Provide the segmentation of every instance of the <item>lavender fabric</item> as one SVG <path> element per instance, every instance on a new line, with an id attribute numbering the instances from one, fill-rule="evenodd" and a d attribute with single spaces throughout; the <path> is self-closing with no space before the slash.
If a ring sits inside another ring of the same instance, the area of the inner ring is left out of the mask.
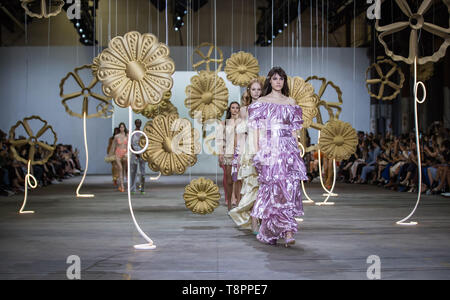
<path id="1" fill-rule="evenodd" d="M 260 185 L 257 198 L 254 206 L 251 215 L 262 220 L 261 225 L 257 239 L 265 243 L 272 243 L 281 238 L 285 238 L 287 232 L 297 233 L 297 224 L 295 217 L 304 215 L 301 196 L 301 180 L 307 180 L 307 173 L 305 165 L 301 157 L 296 138 L 292 135 L 292 131 L 301 129 L 303 124 L 301 107 L 294 105 L 259 102 L 255 102 L 249 106 L 249 129 L 259 129 L 259 149 L 253 160 L 254 166 L 258 174 L 258 181 Z"/>

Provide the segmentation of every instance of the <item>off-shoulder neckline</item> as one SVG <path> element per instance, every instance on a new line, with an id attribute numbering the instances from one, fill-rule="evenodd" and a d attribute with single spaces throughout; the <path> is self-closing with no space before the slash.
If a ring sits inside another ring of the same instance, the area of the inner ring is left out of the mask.
<path id="1" fill-rule="evenodd" d="M 266 104 L 272 104 L 282 106 L 299 106 L 296 104 L 288 104 L 290 103 L 285 104 L 270 102 L 257 101 L 257 102 L 252 103 L 255 104 L 259 104 L 257 103 Z"/>

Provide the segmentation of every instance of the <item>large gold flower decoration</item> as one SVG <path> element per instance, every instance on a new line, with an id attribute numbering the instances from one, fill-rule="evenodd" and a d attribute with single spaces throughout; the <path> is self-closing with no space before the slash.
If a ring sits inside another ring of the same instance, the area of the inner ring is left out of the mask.
<path id="1" fill-rule="evenodd" d="M 42 165 L 46 163 L 53 154 L 53 153 L 56 148 L 57 136 L 51 125 L 47 125 L 49 123 L 38 116 L 30 116 L 21 121 L 19 121 L 9 130 L 9 141 L 11 145 L 11 151 L 15 159 L 26 164 L 30 161 L 32 165 L 38 164 Z M 50 145 L 38 140 L 41 137 L 45 134 L 49 129 L 53 138 L 53 144 Z M 15 139 L 16 133 L 16 129 L 20 126 L 22 126 L 29 138 L 21 139 Z M 43 124 L 35 135 L 29 123 L 30 120 L 38 120 Z M 22 157 L 20 153 L 19 154 L 16 148 L 28 145 L 30 146 L 27 159 L 26 157 Z M 41 156 L 39 160 L 35 160 L 35 152 L 41 147 L 44 151 L 41 152 Z"/>
<path id="2" fill-rule="evenodd" d="M 248 85 L 252 79 L 257 78 L 260 70 L 259 64 L 257 59 L 250 53 L 240 51 L 237 53 L 232 54 L 230 58 L 226 62 L 226 66 L 224 70 L 227 75 L 227 79 L 231 81 L 233 85 L 237 85 L 243 87 Z"/>
<path id="3" fill-rule="evenodd" d="M 303 128 L 309 128 L 313 120 L 317 115 L 318 113 L 319 97 L 315 94 L 313 86 L 309 83 L 305 82 L 305 80 L 300 77 L 288 77 L 288 84 L 290 93 L 290 97 L 294 99 L 298 105 L 302 108 L 303 116 Z"/>
<path id="4" fill-rule="evenodd" d="M 204 64 L 207 72 L 211 72 L 210 64 L 215 64 L 216 68 L 214 72 L 218 73 L 222 69 L 223 61 L 223 53 L 221 49 L 210 43 L 202 43 L 195 49 L 191 57 L 191 60 L 194 70 L 200 72 L 199 68 Z M 204 48 L 208 46 L 208 50 L 206 54 L 202 53 L 202 48 Z M 195 62 L 195 54 L 201 58 L 199 61 Z M 211 57 L 214 52 L 214 58 Z"/>
<path id="5" fill-rule="evenodd" d="M 159 42 L 156 36 L 147 33 L 143 34 L 134 31 L 126 33 L 123 37 L 119 36 L 112 39 L 109 43 L 109 47 L 100 54 L 99 59 L 98 78 L 103 84 L 103 90 L 106 95 L 114 98 L 115 103 L 120 107 L 124 108 L 131 106 L 134 111 L 142 111 L 149 104 L 155 104 L 161 101 L 164 93 L 172 88 L 173 84 L 172 74 L 175 72 L 175 65 L 173 61 L 169 56 L 170 52 L 169 48 L 164 44 Z"/>
<path id="6" fill-rule="evenodd" d="M 21 0 L 21 4 L 25 11 L 30 17 L 43 18 L 47 18 L 58 15 L 62 10 L 65 3 L 63 0 Z"/>
<path id="7" fill-rule="evenodd" d="M 144 152 L 143 157 L 148 163 L 150 168 L 156 172 L 160 171 L 163 175 L 182 174 L 186 171 L 186 168 L 194 165 L 197 161 L 197 154 L 200 150 L 199 134 L 197 130 L 193 129 L 188 119 L 180 119 L 177 115 L 173 114 L 168 116 L 160 115 L 156 116 L 154 119 L 146 124 L 143 131 L 147 136 L 149 140 L 148 149 Z M 145 140 L 141 138 L 141 146 L 145 147 Z"/>
<path id="8" fill-rule="evenodd" d="M 93 77 L 88 85 L 84 83 L 79 73 L 82 70 L 86 69 L 90 69 L 93 67 L 90 65 L 85 65 L 80 67 L 75 68 L 73 72 L 69 72 L 60 82 L 60 96 L 63 100 L 62 99 L 62 103 L 67 113 L 72 116 L 83 118 L 83 114 L 86 113 L 86 118 L 105 117 L 109 114 L 111 98 L 103 95 L 98 94 L 93 91 L 95 87 L 99 81 L 96 77 Z M 69 94 L 65 94 L 64 91 L 65 86 L 70 77 L 74 79 L 80 91 Z M 83 102 L 81 113 L 77 113 L 71 110 L 70 106 L 67 104 L 75 100 L 80 100 L 81 98 Z M 89 114 L 89 100 L 92 99 L 98 101 L 96 106 L 96 113 Z"/>
<path id="9" fill-rule="evenodd" d="M 321 130 L 320 134 L 319 145 L 319 149 L 326 154 L 326 156 L 332 159 L 339 161 L 347 159 L 356 152 L 356 147 L 358 143 L 357 133 L 353 127 L 348 123 L 338 120 L 330 120 L 325 124 Z"/>
<path id="10" fill-rule="evenodd" d="M 424 64 L 428 62 L 436 62 L 440 59 L 445 56 L 446 50 L 450 43 L 450 27 L 444 28 L 434 24 L 430 23 L 424 21 L 424 15 L 430 8 L 433 3 L 438 1 L 430 0 L 423 0 L 416 13 L 413 13 L 410 6 L 406 0 L 394 0 L 403 13 L 408 19 L 408 21 L 402 21 L 383 26 L 379 26 L 379 20 L 376 21 L 375 28 L 380 33 L 378 37 L 380 43 L 384 46 L 386 54 L 396 61 L 402 61 L 408 64 L 413 64 L 416 56 L 418 59 L 418 64 Z M 393 52 L 389 47 L 383 38 L 408 28 L 410 31 L 410 38 L 409 53 L 408 57 L 404 57 Z M 419 57 L 418 33 L 422 29 L 443 39 L 444 40 L 439 49 L 429 56 Z M 444 2 L 450 13 L 450 1 L 444 1 Z"/>
<path id="11" fill-rule="evenodd" d="M 379 100 L 391 100 L 395 99 L 400 92 L 402 87 L 405 80 L 405 77 L 399 66 L 390 59 L 384 59 L 373 64 L 367 69 L 366 74 L 366 85 L 369 95 Z M 373 68 L 375 69 L 378 76 L 378 78 L 373 78 L 369 79 L 369 76 Z M 377 89 L 375 95 L 371 89 L 371 85 L 376 85 Z M 394 91 L 390 91 L 390 94 L 386 92 L 386 85 L 390 87 Z M 394 82 L 392 81 L 392 77 L 397 74 L 398 81 Z M 383 72 L 383 68 L 386 69 L 386 65 L 390 70 L 385 73 Z"/>
<path id="12" fill-rule="evenodd" d="M 229 93 L 224 80 L 214 73 L 205 71 L 200 71 L 200 73 L 191 78 L 191 85 L 187 86 L 185 92 L 187 97 L 185 100 L 185 106 L 189 109 L 189 113 L 192 118 L 196 118 L 201 116 L 201 122 L 203 123 L 208 120 L 221 118 L 224 112 L 226 111 L 228 103 L 228 97 Z"/>
<path id="13" fill-rule="evenodd" d="M 211 213 L 219 206 L 219 202 L 220 198 L 219 187 L 211 180 L 202 177 L 191 181 L 190 184 L 185 187 L 185 191 L 183 195 L 185 202 L 186 207 L 194 213 L 203 215 Z"/>
<path id="14" fill-rule="evenodd" d="M 170 91 L 166 91 L 168 92 L 165 92 L 162 100 L 157 104 L 148 104 L 144 110 L 140 112 L 142 115 L 149 119 L 152 119 L 158 115 L 163 115 L 178 114 L 178 110 L 177 109 L 170 101 L 172 94 Z"/>

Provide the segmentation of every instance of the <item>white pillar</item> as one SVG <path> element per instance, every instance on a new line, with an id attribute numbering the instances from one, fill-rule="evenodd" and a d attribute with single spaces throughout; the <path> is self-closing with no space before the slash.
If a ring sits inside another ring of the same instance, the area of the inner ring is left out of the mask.
<path id="1" fill-rule="evenodd" d="M 450 89 L 448 86 L 444 86 L 444 93 L 443 118 L 445 128 L 450 128 Z"/>

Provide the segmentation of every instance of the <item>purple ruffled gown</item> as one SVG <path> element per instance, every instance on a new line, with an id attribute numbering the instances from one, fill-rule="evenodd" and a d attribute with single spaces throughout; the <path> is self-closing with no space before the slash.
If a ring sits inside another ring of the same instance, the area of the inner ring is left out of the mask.
<path id="1" fill-rule="evenodd" d="M 301 129 L 303 124 L 301 108 L 296 105 L 256 102 L 249 106 L 249 127 L 255 129 L 260 128 L 259 149 L 253 160 L 254 166 L 258 174 L 258 179 L 260 186 L 255 204 L 252 211 L 251 215 L 262 220 L 257 239 L 265 243 L 274 243 L 277 239 L 285 238 L 287 232 L 297 233 L 297 224 L 295 217 L 303 216 L 303 209 L 301 195 L 301 180 L 307 180 L 307 173 L 305 165 L 301 157 L 296 138 L 292 135 L 292 131 Z"/>

